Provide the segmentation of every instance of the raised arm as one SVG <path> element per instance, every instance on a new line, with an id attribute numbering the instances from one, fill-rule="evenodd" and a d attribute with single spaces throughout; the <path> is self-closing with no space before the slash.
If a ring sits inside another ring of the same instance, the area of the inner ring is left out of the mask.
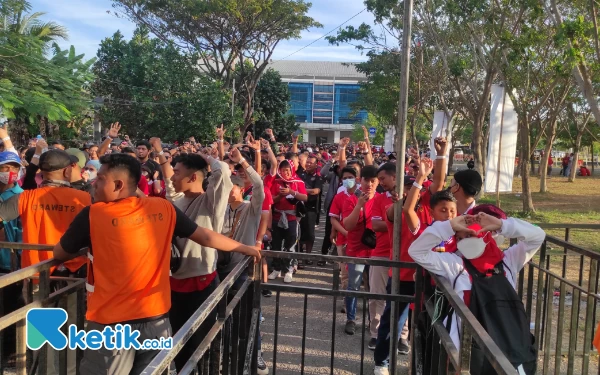
<path id="1" fill-rule="evenodd" d="M 2 141 L 4 145 L 5 150 L 9 152 L 12 152 L 18 155 L 18 153 L 13 144 L 8 133 L 8 122 L 6 122 L 0 126 L 0 138 Z"/>
<path id="2" fill-rule="evenodd" d="M 271 148 L 269 141 L 265 140 L 261 138 L 260 140 L 262 148 L 267 151 L 268 155 L 268 159 L 270 164 L 270 169 L 268 173 L 272 176 L 275 176 L 277 172 L 277 160 L 275 155 L 272 149 Z M 259 170 L 256 171 L 260 172 Z"/>
<path id="3" fill-rule="evenodd" d="M 370 142 L 369 133 L 366 127 L 362 126 L 364 138 L 364 142 L 366 143 L 367 150 L 367 154 L 365 157 L 365 165 L 373 165 L 374 163 L 374 159 L 372 154 L 372 150 Z"/>
<path id="4" fill-rule="evenodd" d="M 291 152 L 297 154 L 298 152 L 298 136 L 292 134 L 291 139 L 292 137 L 292 148 Z"/>
<path id="5" fill-rule="evenodd" d="M 432 185 L 430 187 L 430 192 L 434 193 L 438 192 L 442 190 L 445 184 L 446 175 L 447 167 L 447 158 L 446 154 L 448 145 L 446 138 L 439 137 L 434 140 L 434 145 L 436 152 L 437 157 L 436 157 L 434 170 L 433 181 Z"/>
<path id="6" fill-rule="evenodd" d="M 338 146 L 339 164 L 339 170 L 341 174 L 341 170 L 347 166 L 346 151 L 346 149 L 349 143 L 350 143 L 350 139 L 348 138 L 345 138 L 341 139 Z"/>
<path id="7" fill-rule="evenodd" d="M 415 182 L 408 193 L 403 207 L 404 217 L 410 231 L 414 234 L 419 228 L 421 223 L 415 209 L 422 191 L 422 185 L 423 183 L 431 172 L 433 168 L 433 163 L 430 159 L 424 158 L 420 162 L 418 175 L 417 176 Z"/>
<path id="8" fill-rule="evenodd" d="M 218 156 L 219 160 L 223 161 L 225 157 L 224 142 L 224 136 L 225 132 L 223 123 L 221 126 L 216 128 L 217 141 L 218 152 Z"/>

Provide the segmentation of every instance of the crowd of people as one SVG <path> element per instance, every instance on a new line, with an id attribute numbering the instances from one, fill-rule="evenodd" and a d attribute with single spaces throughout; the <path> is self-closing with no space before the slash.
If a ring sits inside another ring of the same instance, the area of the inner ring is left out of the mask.
<path id="1" fill-rule="evenodd" d="M 53 251 L 25 251 L 15 254 L 6 249 L 0 250 L 0 273 L 7 273 L 54 257 L 65 262 L 51 270 L 52 275 L 87 278 L 87 330 L 128 323 L 141 332 L 141 338 L 166 338 L 178 331 L 224 279 L 248 255 L 261 262 L 260 249 L 312 253 L 315 242 L 315 228 L 324 220 L 326 233 L 320 253 L 360 258 L 391 259 L 393 242 L 400 241 L 401 261 L 418 263 L 427 270 L 448 279 L 469 307 L 482 301 L 477 274 L 493 280 L 506 296 L 514 291 L 516 275 L 544 241 L 544 231 L 526 222 L 506 216 L 500 209 L 489 205 L 476 205 L 475 198 L 482 188 L 482 177 L 472 168 L 455 173 L 448 188 L 446 184 L 448 142 L 443 138 L 434 139 L 436 160 L 412 149 L 405 155 L 402 198 L 396 192 L 396 153 L 374 152 L 366 127 L 363 141 L 354 144 L 347 138 L 332 146 L 299 145 L 295 135 L 290 142 L 278 143 L 271 128 L 258 140 L 247 134 L 244 143 L 231 145 L 226 141 L 223 126 L 216 128 L 216 141 L 204 147 L 191 138 L 180 145 L 166 145 L 157 137 L 146 140 L 117 142 L 121 125 L 114 123 L 101 144 L 66 149 L 57 141 L 49 145 L 42 139 L 34 139 L 28 146 L 16 151 L 11 142 L 6 125 L 0 128 L 4 149 L 0 154 L 0 214 L 6 241 L 56 245 Z M 79 371 L 86 374 L 138 374 L 153 360 L 156 351 L 86 350 Z M 369 348 L 374 350 L 375 375 L 387 374 L 390 339 L 390 304 L 374 300 L 369 302 Z M 380 294 L 391 293 L 391 268 L 348 264 L 342 265 L 342 287 L 357 292 L 363 283 L 366 290 Z M 535 348 L 530 341 L 528 326 L 517 326 L 510 337 L 494 337 L 504 351 L 507 345 L 519 348 L 520 356 L 508 355 L 512 363 L 526 374 L 535 373 Z M 281 277 L 285 283 L 293 283 L 294 274 L 313 262 L 277 257 L 269 264 L 262 258 L 264 283 Z M 181 370 L 217 318 L 214 310 L 176 357 L 171 370 Z M 398 352 L 409 353 L 408 303 L 400 303 Z M 346 296 L 344 331 L 349 335 L 356 333 L 357 298 Z M 415 295 L 415 269 L 400 269 L 400 295 Z M 472 373 L 488 374 L 489 364 L 474 351 L 471 368 Z M 446 319 L 451 337 L 459 347 L 460 323 L 450 313 Z M 399 238 L 393 238 L 395 206 L 403 211 Z M 499 250 L 504 238 L 519 238 L 519 242 L 505 251 Z M 258 374 L 268 374 L 268 369 L 259 352 Z M 56 373 L 52 354 L 47 356 L 49 373 Z M 69 373 L 74 370 L 74 353 L 68 353 Z M 67 309 L 76 310 L 76 300 L 70 298 Z M 262 291 L 264 298 L 271 295 L 267 285 Z M 234 289 L 242 284 L 245 276 L 236 281 Z M 34 297 L 39 293 L 33 284 Z M 493 300 L 495 293 L 485 294 Z"/>

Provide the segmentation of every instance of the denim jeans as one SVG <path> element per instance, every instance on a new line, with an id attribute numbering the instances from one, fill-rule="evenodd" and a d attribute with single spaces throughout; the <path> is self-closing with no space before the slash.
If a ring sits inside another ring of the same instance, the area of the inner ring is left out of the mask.
<path id="1" fill-rule="evenodd" d="M 386 300 L 386 305 L 383 314 L 380 319 L 377 338 L 376 346 L 374 354 L 374 361 L 376 366 L 387 366 L 389 361 L 390 339 L 391 313 L 391 302 Z M 398 338 L 400 334 L 405 323 L 408 318 L 409 308 L 409 302 L 400 302 L 399 305 L 400 314 L 398 322 Z M 404 282 L 400 281 L 400 295 L 414 295 L 415 291 L 415 282 Z M 387 286 L 387 293 L 391 295 L 391 278 L 389 278 Z"/>
<path id="2" fill-rule="evenodd" d="M 363 276 L 363 272 L 369 267 L 365 265 L 355 264 L 348 263 L 348 284 L 347 291 L 359 291 Z M 356 313 L 357 305 L 357 297 L 345 297 L 346 310 L 347 316 L 347 321 L 354 321 Z"/>

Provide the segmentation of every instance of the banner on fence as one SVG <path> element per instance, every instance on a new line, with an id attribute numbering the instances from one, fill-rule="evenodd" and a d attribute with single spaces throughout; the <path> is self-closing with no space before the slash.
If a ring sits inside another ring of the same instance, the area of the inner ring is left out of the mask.
<path id="1" fill-rule="evenodd" d="M 498 190 L 501 192 L 512 192 L 512 186 L 514 175 L 515 161 L 517 144 L 518 124 L 517 115 L 510 97 L 503 98 L 504 92 L 504 88 L 498 85 L 493 85 L 491 92 L 490 129 L 487 162 L 485 173 L 484 192 L 489 193 L 496 192 L 497 179 L 499 178 L 499 186 Z M 498 158 L 500 154 L 500 163 L 498 163 Z"/>
<path id="2" fill-rule="evenodd" d="M 433 129 L 430 142 L 430 156 L 432 160 L 435 160 L 437 156 L 434 145 L 434 139 L 438 137 L 447 137 L 448 146 L 451 145 L 452 125 L 451 117 L 447 116 L 444 111 L 435 111 L 434 114 L 433 125 Z M 447 149 L 446 157 L 450 152 L 450 146 Z"/>

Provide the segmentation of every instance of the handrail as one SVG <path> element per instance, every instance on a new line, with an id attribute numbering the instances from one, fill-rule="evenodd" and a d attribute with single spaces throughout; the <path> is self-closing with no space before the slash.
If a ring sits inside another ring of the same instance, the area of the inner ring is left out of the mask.
<path id="1" fill-rule="evenodd" d="M 229 290 L 240 275 L 245 272 L 251 260 L 248 256 L 243 261 L 238 264 L 220 284 L 210 296 L 196 311 L 178 331 L 173 337 L 173 347 L 169 350 L 162 350 L 156 355 L 152 361 L 143 371 L 140 375 L 160 375 L 163 371 L 167 369 L 175 357 L 204 321 L 213 309 L 216 308 L 221 298 L 227 294 Z"/>
<path id="2" fill-rule="evenodd" d="M 591 259 L 600 260 L 600 253 L 582 247 L 566 241 L 551 235 L 546 235 L 546 241 L 563 247 L 567 250 L 586 256 L 590 257 Z"/>
<path id="3" fill-rule="evenodd" d="M 600 229 L 600 224 L 589 224 L 567 223 L 532 223 L 535 225 L 543 229 L 568 229 L 566 228 L 573 229 Z"/>
<path id="4" fill-rule="evenodd" d="M 417 264 L 413 262 L 398 262 L 390 260 L 381 260 L 366 258 L 361 258 L 342 256 L 325 255 L 309 253 L 296 253 L 268 250 L 262 250 L 260 254 L 264 257 L 304 260 L 338 262 L 345 263 L 371 265 L 374 266 L 395 267 L 400 268 L 415 269 L 417 268 Z"/>

